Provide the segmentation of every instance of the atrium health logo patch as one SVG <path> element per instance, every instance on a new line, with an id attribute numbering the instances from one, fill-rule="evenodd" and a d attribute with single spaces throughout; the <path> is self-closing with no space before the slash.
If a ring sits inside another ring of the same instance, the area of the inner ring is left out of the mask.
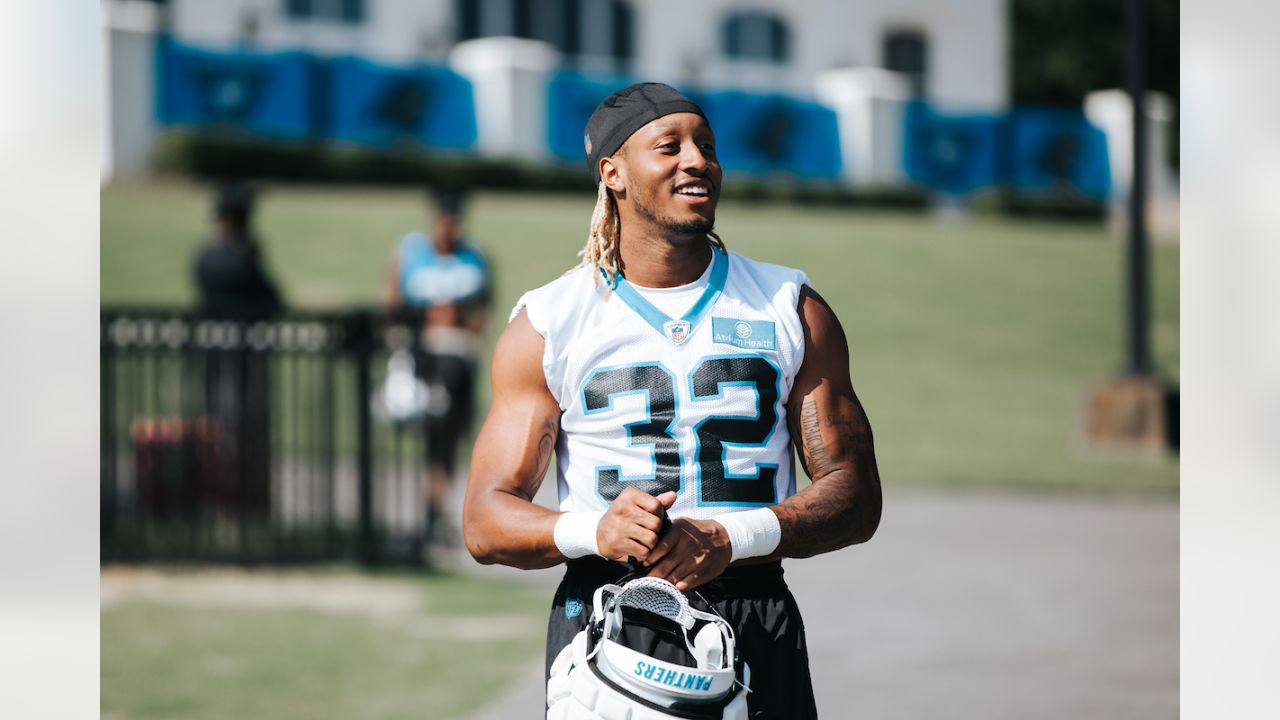
<path id="1" fill-rule="evenodd" d="M 713 341 L 751 350 L 776 350 L 776 341 L 775 322 L 766 320 L 750 320 L 730 318 L 712 317 Z"/>

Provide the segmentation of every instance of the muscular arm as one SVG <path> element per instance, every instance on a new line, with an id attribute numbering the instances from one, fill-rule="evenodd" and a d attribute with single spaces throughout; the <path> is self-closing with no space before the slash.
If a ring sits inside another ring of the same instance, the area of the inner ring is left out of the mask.
<path id="1" fill-rule="evenodd" d="M 802 291 L 798 308 L 805 335 L 805 355 L 788 400 L 788 424 L 805 470 L 813 483 L 773 508 L 781 527 L 781 540 L 774 557 L 807 557 L 863 542 L 873 536 L 881 516 L 882 498 L 869 421 L 853 389 L 849 374 L 849 354 L 844 332 L 833 312 L 817 293 L 806 286 Z"/>
<path id="2" fill-rule="evenodd" d="M 493 402 L 474 446 L 463 512 L 463 534 L 468 550 L 481 564 L 499 563 L 526 569 L 549 567 L 565 560 L 554 543 L 554 526 L 560 514 L 531 502 L 548 468 L 559 430 L 560 407 L 547 388 L 542 369 L 543 340 L 522 311 L 501 335 L 493 356 L 491 379 Z"/>

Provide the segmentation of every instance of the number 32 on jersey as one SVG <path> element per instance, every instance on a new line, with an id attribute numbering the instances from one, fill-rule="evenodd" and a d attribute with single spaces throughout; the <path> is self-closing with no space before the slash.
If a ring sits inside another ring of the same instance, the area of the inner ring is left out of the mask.
<path id="1" fill-rule="evenodd" d="M 680 492 L 682 481 L 682 440 L 692 461 L 698 505 L 766 505 L 774 503 L 778 463 L 756 463 L 752 473 L 732 475 L 726 465 L 731 448 L 761 448 L 767 446 L 778 425 L 779 367 L 759 354 L 704 357 L 685 378 L 677 378 L 665 365 L 656 361 L 599 369 L 590 374 L 582 386 L 582 403 L 584 415 L 611 413 L 616 399 L 633 394 L 647 398 L 647 417 L 624 425 L 626 442 L 630 447 L 651 445 L 654 473 L 648 476 L 626 476 L 619 465 L 596 467 L 597 491 L 608 502 L 616 498 L 629 485 L 653 495 L 668 491 Z M 736 386 L 755 390 L 754 411 L 741 409 L 741 396 L 729 406 L 725 389 Z M 676 425 L 682 413 L 697 419 L 684 439 L 677 437 Z M 685 382 L 691 402 L 682 407 L 677 395 L 676 382 Z M 789 461 L 790 447 L 784 450 Z"/>

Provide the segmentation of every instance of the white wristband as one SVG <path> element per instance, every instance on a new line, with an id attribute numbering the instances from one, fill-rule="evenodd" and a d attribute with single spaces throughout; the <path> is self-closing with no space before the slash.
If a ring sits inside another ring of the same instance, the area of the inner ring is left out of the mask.
<path id="1" fill-rule="evenodd" d="M 776 514 L 768 507 L 751 510 L 723 514 L 712 518 L 724 527 L 730 539 L 732 550 L 731 561 L 747 558 L 768 555 L 776 549 L 781 540 L 781 528 Z"/>
<path id="2" fill-rule="evenodd" d="M 600 555 L 597 540 L 597 528 L 601 518 L 605 515 L 605 511 L 571 511 L 562 513 L 555 524 L 553 535 L 556 546 L 565 557 L 573 559 L 591 555 Z"/>

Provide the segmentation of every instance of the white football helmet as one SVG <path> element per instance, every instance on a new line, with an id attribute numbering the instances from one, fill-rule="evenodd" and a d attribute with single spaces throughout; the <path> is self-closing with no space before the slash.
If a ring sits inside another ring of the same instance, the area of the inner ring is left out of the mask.
<path id="1" fill-rule="evenodd" d="M 691 608 L 686 596 L 665 580 L 644 576 L 621 585 L 605 585 L 595 591 L 590 623 L 553 661 L 547 686 L 547 720 L 652 720 L 683 719 L 746 720 L 749 670 L 737 656 L 732 626 L 720 616 Z M 689 658 L 689 665 L 658 659 L 626 644 L 625 625 L 639 625 L 651 631 L 658 642 L 668 641 L 679 655 Z"/>

